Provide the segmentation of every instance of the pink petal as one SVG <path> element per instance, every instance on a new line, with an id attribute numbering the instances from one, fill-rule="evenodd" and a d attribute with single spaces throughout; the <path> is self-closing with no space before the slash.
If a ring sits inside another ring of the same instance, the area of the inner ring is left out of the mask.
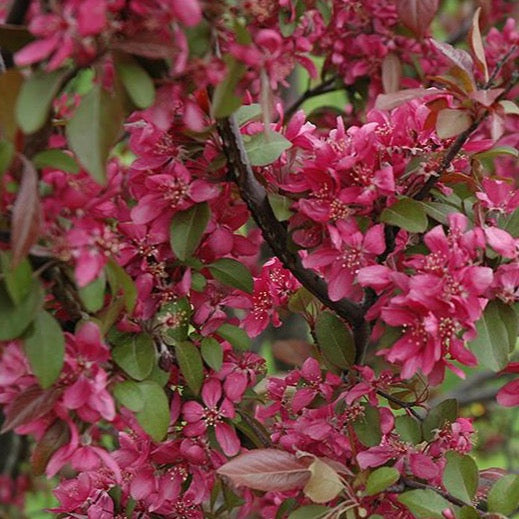
<path id="1" fill-rule="evenodd" d="M 241 445 L 236 433 L 233 427 L 228 424 L 220 422 L 215 425 L 215 432 L 217 440 L 223 451 L 225 455 L 230 456 L 234 456 L 239 452 Z"/>

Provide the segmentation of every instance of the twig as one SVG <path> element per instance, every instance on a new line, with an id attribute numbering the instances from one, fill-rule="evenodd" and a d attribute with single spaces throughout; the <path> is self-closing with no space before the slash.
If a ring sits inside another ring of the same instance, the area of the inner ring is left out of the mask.
<path id="1" fill-rule="evenodd" d="M 17 25 L 21 25 L 24 21 L 31 2 L 31 0 L 14 0 L 8 13 L 5 22 L 6 24 Z M 11 52 L 6 50 L 0 50 L 0 61 L 2 65 L 0 73 L 7 69 L 12 68 L 14 65 L 13 57 Z"/>
<path id="2" fill-rule="evenodd" d="M 266 241 L 274 253 L 299 282 L 325 305 L 346 321 L 352 327 L 357 353 L 357 359 L 362 359 L 364 354 L 369 335 L 369 326 L 364 317 L 364 311 L 361 306 L 347 299 L 333 301 L 329 298 L 327 285 L 316 273 L 304 267 L 297 252 L 288 249 L 289 237 L 285 226 L 276 219 L 267 197 L 267 192 L 255 176 L 243 144 L 243 140 L 234 116 L 218 121 L 218 130 L 222 139 L 224 152 L 227 158 L 229 169 L 232 173 L 242 196 L 258 226 L 261 230 Z"/>
<path id="3" fill-rule="evenodd" d="M 491 88 L 497 76 L 505 64 L 508 60 L 519 48 L 517 44 L 514 44 L 503 57 L 496 65 L 492 73 L 483 88 L 485 91 Z"/>
<path id="4" fill-rule="evenodd" d="M 286 118 L 289 119 L 298 109 L 305 101 L 313 97 L 327 93 L 335 91 L 340 89 L 332 85 L 338 78 L 334 76 L 313 88 L 308 89 L 286 109 L 284 113 Z"/>
<path id="5" fill-rule="evenodd" d="M 420 422 L 424 420 L 424 418 L 418 412 L 413 409 L 416 407 L 419 405 L 415 402 L 406 402 L 402 400 L 397 398 L 386 392 L 381 390 L 377 390 L 376 393 L 384 398 L 389 401 L 409 411 L 410 414 Z"/>

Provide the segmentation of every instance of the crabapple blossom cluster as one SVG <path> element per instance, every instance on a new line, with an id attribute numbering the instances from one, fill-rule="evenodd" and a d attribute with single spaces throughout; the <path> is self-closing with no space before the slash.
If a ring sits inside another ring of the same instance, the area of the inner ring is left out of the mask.
<path id="1" fill-rule="evenodd" d="M 0 506 L 24 507 L 24 495 L 35 490 L 38 476 L 55 482 L 53 514 L 66 518 L 366 518 L 478 518 L 489 512 L 506 518 L 519 506 L 519 476 L 499 472 L 486 488 L 470 453 L 476 438 L 472 417 L 462 415 L 455 398 L 438 398 L 447 369 L 463 380 L 471 368 L 484 368 L 504 377 L 495 399 L 504 407 L 519 405 L 518 364 L 513 356 L 518 335 L 519 263 L 518 75 L 519 35 L 510 1 L 462 2 L 456 13 L 471 30 L 449 37 L 447 16 L 438 0 L 214 0 L 66 0 L 50 2 L 0 2 L 0 97 L 0 161 L 0 398 L 2 434 L 25 436 L 31 454 L 0 466 Z M 306 338 L 283 367 L 269 341 L 292 315 Z M 304 102 L 334 90 L 345 96 L 341 106 L 308 109 Z M 309 87 L 301 95 L 293 89 L 299 75 L 308 79 Z M 454 45 L 468 39 L 467 51 Z"/>

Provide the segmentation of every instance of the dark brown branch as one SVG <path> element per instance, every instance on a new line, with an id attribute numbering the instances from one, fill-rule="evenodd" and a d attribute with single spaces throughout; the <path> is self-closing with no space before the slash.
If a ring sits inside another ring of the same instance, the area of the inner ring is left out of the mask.
<path id="1" fill-rule="evenodd" d="M 31 2 L 31 0 L 13 0 L 5 21 L 6 24 L 17 25 L 22 25 L 24 21 Z M 1 72 L 6 69 L 14 67 L 13 57 L 11 52 L 4 49 L 1 51 L 0 60 L 2 67 Z"/>
<path id="2" fill-rule="evenodd" d="M 381 396 L 390 402 L 397 405 L 402 408 L 408 410 L 410 414 L 420 422 L 425 419 L 413 408 L 420 405 L 415 402 L 406 402 L 402 400 L 397 398 L 386 392 L 381 390 L 377 390 L 377 394 Z"/>
<path id="3" fill-rule="evenodd" d="M 255 176 L 246 153 L 241 135 L 234 116 L 221 120 L 218 124 L 218 130 L 223 142 L 223 148 L 227 158 L 229 170 L 233 175 L 241 194 L 258 226 L 261 230 L 268 245 L 283 264 L 296 278 L 305 287 L 325 305 L 346 321 L 352 327 L 357 353 L 357 362 L 363 358 L 369 334 L 369 327 L 364 317 L 364 311 L 361 306 L 347 299 L 334 302 L 329 298 L 327 285 L 316 273 L 304 267 L 297 252 L 289 250 L 290 239 L 285 226 L 276 219 L 267 197 L 267 192 Z"/>
<path id="4" fill-rule="evenodd" d="M 312 88 L 308 89 L 285 110 L 284 115 L 288 120 L 294 114 L 305 101 L 313 97 L 338 90 L 340 89 L 333 85 L 337 78 L 335 76 Z"/>

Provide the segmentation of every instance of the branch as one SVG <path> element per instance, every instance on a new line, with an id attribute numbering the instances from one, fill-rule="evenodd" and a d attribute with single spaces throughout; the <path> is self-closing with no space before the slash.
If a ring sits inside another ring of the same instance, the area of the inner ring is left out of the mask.
<path id="1" fill-rule="evenodd" d="M 241 194 L 258 226 L 261 230 L 266 241 L 274 253 L 299 282 L 325 305 L 346 321 L 352 327 L 357 353 L 357 361 L 362 359 L 369 335 L 369 327 L 364 317 L 364 311 L 361 306 L 347 299 L 343 299 L 336 302 L 330 300 L 326 283 L 314 272 L 304 267 L 297 252 L 290 251 L 288 246 L 290 239 L 285 226 L 276 219 L 268 200 L 266 190 L 256 178 L 245 150 L 242 138 L 234 116 L 218 121 L 218 130 L 223 142 L 223 149 L 227 158 L 229 170 L 233 175 Z"/>
<path id="2" fill-rule="evenodd" d="M 411 415 L 416 419 L 421 422 L 425 419 L 418 412 L 413 409 L 420 405 L 415 402 L 406 402 L 386 392 L 381 390 L 377 390 L 376 393 L 384 398 L 390 402 L 397 405 L 402 408 L 408 410 Z"/>
<path id="3" fill-rule="evenodd" d="M 31 2 L 31 0 L 14 0 L 6 17 L 5 24 L 16 25 L 22 25 L 24 21 Z M 0 50 L 0 73 L 9 68 L 13 68 L 14 64 L 13 57 L 11 52 L 6 50 Z"/>
<path id="4" fill-rule="evenodd" d="M 305 101 L 313 97 L 327 93 L 339 90 L 340 89 L 332 85 L 336 81 L 337 77 L 334 76 L 313 88 L 309 88 L 297 99 L 287 108 L 284 114 L 287 119 L 291 117 Z"/>

